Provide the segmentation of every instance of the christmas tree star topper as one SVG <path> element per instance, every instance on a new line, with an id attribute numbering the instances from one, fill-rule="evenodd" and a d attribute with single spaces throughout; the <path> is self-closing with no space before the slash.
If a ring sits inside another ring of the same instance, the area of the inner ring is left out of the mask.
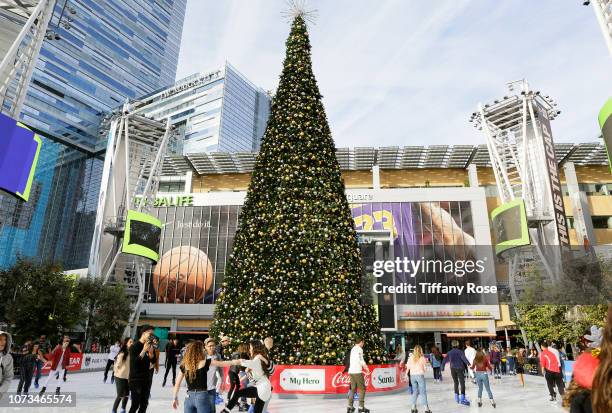
<path id="1" fill-rule="evenodd" d="M 318 14 L 318 10 L 314 9 L 309 9 L 307 4 L 307 0 L 287 0 L 287 10 L 281 13 L 285 19 L 289 22 L 293 21 L 297 17 L 301 17 L 305 22 L 309 23 L 314 24 L 316 20 Z"/>

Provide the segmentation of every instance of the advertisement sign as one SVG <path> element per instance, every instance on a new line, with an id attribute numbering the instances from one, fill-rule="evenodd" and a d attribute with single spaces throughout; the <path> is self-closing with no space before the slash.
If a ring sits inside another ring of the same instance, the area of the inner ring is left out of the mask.
<path id="1" fill-rule="evenodd" d="M 106 365 L 108 358 L 109 353 L 83 353 L 82 356 L 81 370 L 89 370 L 104 369 Z"/>
<path id="2" fill-rule="evenodd" d="M 510 249 L 530 244 L 529 232 L 524 201 L 520 198 L 500 206 L 492 211 L 491 216 L 493 227 L 493 232 L 495 239 L 495 251 L 498 255 Z"/>
<path id="3" fill-rule="evenodd" d="M 344 366 L 302 366 L 276 365 L 274 374 L 270 378 L 274 394 L 346 394 L 350 388 L 350 377 L 348 373 L 343 373 Z M 371 365 L 369 374 L 364 375 L 367 393 L 392 391 L 405 388 L 408 383 L 403 377 L 403 371 L 396 365 Z M 230 385 L 226 367 L 225 372 L 226 386 Z"/>
<path id="4" fill-rule="evenodd" d="M 612 145 L 612 98 L 610 98 L 602 108 L 600 111 L 598 118 L 599 125 L 601 129 L 608 157 L 608 162 L 612 173 L 612 162 L 610 162 L 611 157 Z"/>
<path id="5" fill-rule="evenodd" d="M 37 164 L 42 144 L 41 138 L 23 124 L 5 115 L 0 113 L 0 189 L 12 194 L 26 202 L 28 201 Z"/>
<path id="6" fill-rule="evenodd" d="M 71 353 L 69 364 L 66 369 L 69 371 L 76 371 L 81 370 L 83 357 L 83 353 Z M 49 361 L 44 365 L 42 370 L 42 374 L 45 375 L 49 374 L 51 367 L 51 362 Z M 51 353 L 45 355 L 45 359 L 49 360 L 52 358 Z"/>
<path id="7" fill-rule="evenodd" d="M 558 164 L 556 158 L 554 144 L 552 137 L 550 122 L 544 113 L 539 112 L 539 116 L 544 144 L 544 151 L 551 193 L 554 209 L 554 219 L 556 224 L 558 241 L 561 247 L 566 248 L 570 248 L 568 231 L 563 198 L 563 194 L 559 174 Z"/>
<path id="8" fill-rule="evenodd" d="M 122 251 L 123 253 L 141 256 L 157 262 L 159 258 L 159 247 L 162 224 L 158 219 L 150 215 L 139 212 L 130 209 L 127 214 L 127 218 L 125 226 L 125 235 L 123 240 Z"/>

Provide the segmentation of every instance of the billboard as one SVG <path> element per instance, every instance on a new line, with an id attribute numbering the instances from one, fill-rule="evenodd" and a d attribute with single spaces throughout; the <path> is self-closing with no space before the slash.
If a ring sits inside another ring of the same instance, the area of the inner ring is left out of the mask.
<path id="1" fill-rule="evenodd" d="M 162 226 L 161 222 L 156 218 L 150 215 L 132 210 L 128 210 L 125 227 L 125 231 L 122 248 L 123 253 L 145 257 L 156 263 L 159 258 L 159 251 L 160 237 Z"/>
<path id="2" fill-rule="evenodd" d="M 495 252 L 498 255 L 510 249 L 531 244 L 530 243 L 525 205 L 523 199 L 518 199 L 509 202 L 498 207 L 492 211 L 491 216 L 495 241 Z"/>
<path id="3" fill-rule="evenodd" d="M 497 302 L 497 295 L 466 291 L 469 283 L 478 286 L 496 284 L 494 271 L 480 272 L 468 264 L 477 261 L 481 252 L 486 249 L 491 258 L 488 263 L 492 265 L 493 257 L 491 245 L 476 246 L 471 201 L 410 202 L 360 202 L 352 196 L 350 207 L 361 246 L 363 264 L 371 276 L 377 262 L 401 259 L 447 264 L 444 268 L 434 266 L 422 270 L 416 277 L 400 272 L 392 273 L 395 285 L 431 283 L 432 289 L 412 294 L 395 294 L 397 304 L 489 304 Z M 155 208 L 153 213 L 165 224 L 161 232 L 159 261 L 149 269 L 145 301 L 155 303 L 214 304 L 224 280 L 225 269 L 231 253 L 243 200 L 233 200 L 233 205 L 211 205 L 204 195 L 195 194 L 194 203 Z M 463 290 L 464 294 L 436 290 L 437 284 Z"/>
<path id="4" fill-rule="evenodd" d="M 608 156 L 608 160 L 611 172 L 612 172 L 612 162 L 609 161 L 612 159 L 611 155 L 612 147 L 612 98 L 610 98 L 602 108 L 600 112 L 598 117 L 599 125 L 601 129 Z"/>
<path id="5" fill-rule="evenodd" d="M 29 200 L 30 192 L 42 144 L 41 138 L 36 134 L 24 125 L 5 115 L 0 113 L 0 189 L 2 189 L 26 202 Z"/>

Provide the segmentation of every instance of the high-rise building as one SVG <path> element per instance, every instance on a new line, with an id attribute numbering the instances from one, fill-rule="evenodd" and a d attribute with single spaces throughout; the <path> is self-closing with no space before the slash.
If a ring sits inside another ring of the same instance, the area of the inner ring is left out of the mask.
<path id="1" fill-rule="evenodd" d="M 10 266 L 20 256 L 62 263 L 66 269 L 86 267 L 88 262 L 103 164 L 103 146 L 99 144 L 99 126 L 102 115 L 129 99 L 157 90 L 174 82 L 186 5 L 186 0 L 61 0 L 56 3 L 49 29 L 54 35 L 47 37 L 42 46 L 20 116 L 22 121 L 39 132 L 43 141 L 38 168 L 34 177 L 32 196 L 27 204 L 0 191 L 0 268 Z M 0 33 L 15 33 L 20 18 L 14 16 L 12 20 L 0 19 Z"/>
<path id="2" fill-rule="evenodd" d="M 64 10 L 64 1 L 58 1 L 49 27 L 60 36 L 59 40 L 46 40 L 43 44 L 21 115 L 26 124 L 87 150 L 92 150 L 96 145 L 101 114 L 119 106 L 128 98 L 134 98 L 173 83 L 175 79 L 186 0 L 65 0 L 73 13 Z M 63 10 L 63 19 L 70 18 L 70 29 L 55 26 Z"/>
<path id="3" fill-rule="evenodd" d="M 268 93 L 255 85 L 228 63 L 220 69 L 206 74 L 198 73 L 180 80 L 172 86 L 139 99 L 141 108 L 137 111 L 156 120 L 169 119 L 179 129 L 179 138 L 174 146 L 168 149 L 173 153 L 241 152 L 258 150 L 264 133 L 269 114 L 271 100 Z"/>

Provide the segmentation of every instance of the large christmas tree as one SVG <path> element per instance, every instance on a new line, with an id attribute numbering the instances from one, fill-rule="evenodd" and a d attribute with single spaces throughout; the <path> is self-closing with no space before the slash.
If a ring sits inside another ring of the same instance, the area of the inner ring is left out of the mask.
<path id="1" fill-rule="evenodd" d="M 296 13 L 286 45 L 286 55 L 278 89 L 273 101 L 269 120 L 240 217 L 232 254 L 227 266 L 223 291 L 217 302 L 213 334 L 226 334 L 239 341 L 270 336 L 275 339 L 275 356 L 278 362 L 293 364 L 341 364 L 345 352 L 358 335 L 366 340 L 365 353 L 370 362 L 382 362 L 384 349 L 374 308 L 363 304 L 360 278 L 362 272 L 360 252 L 334 145 L 319 91 L 312 69 L 309 38 L 303 13 Z"/>

